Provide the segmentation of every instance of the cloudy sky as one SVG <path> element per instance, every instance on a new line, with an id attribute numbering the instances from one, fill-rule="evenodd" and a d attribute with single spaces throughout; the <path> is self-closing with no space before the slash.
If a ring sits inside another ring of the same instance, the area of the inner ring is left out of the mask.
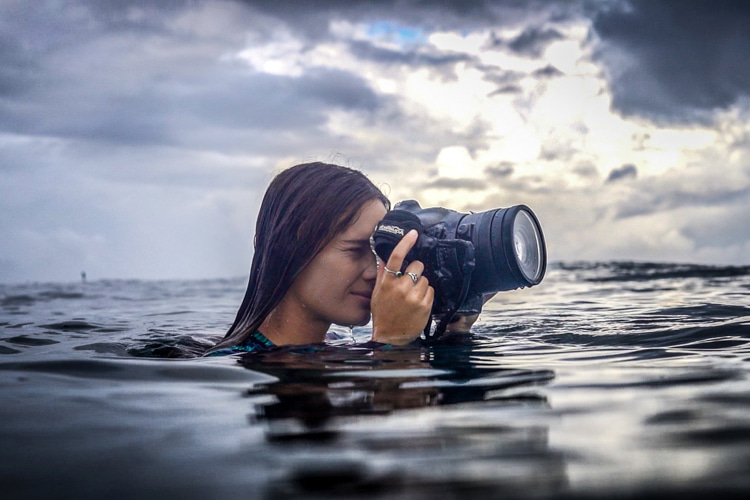
<path id="1" fill-rule="evenodd" d="M 750 5 L 745 1 L 652 0 L 544 1 L 497 0 L 280 2 L 274 1 L 0 0 L 0 282 L 76 280 L 84 269 L 90 278 L 196 278 L 245 276 L 249 267 L 254 223 L 262 193 L 275 172 L 306 160 L 329 161 L 361 169 L 395 201 L 413 197 L 423 204 L 478 211 L 522 203 L 532 206 L 543 224 L 551 260 L 638 260 L 750 265 Z"/>

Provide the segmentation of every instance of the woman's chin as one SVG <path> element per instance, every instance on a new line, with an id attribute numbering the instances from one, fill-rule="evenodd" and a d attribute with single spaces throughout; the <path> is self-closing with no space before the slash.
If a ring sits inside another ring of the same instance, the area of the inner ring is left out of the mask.
<path id="1" fill-rule="evenodd" d="M 363 326 L 367 325 L 370 322 L 371 316 L 369 312 L 364 319 L 359 323 L 355 324 L 355 326 Z"/>
<path id="2" fill-rule="evenodd" d="M 337 322 L 337 324 L 344 326 L 364 326 L 368 324 L 370 320 L 371 316 L 369 312 L 365 315 L 361 316 L 358 318 L 353 318 L 349 321 Z"/>

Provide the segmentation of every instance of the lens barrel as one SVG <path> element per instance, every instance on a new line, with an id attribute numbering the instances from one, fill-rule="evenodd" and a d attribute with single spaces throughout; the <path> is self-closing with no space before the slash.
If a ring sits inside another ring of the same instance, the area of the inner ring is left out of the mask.
<path id="1" fill-rule="evenodd" d="M 466 215 L 459 223 L 455 237 L 470 240 L 475 247 L 476 265 L 472 278 L 470 293 L 482 293 L 510 290 L 537 285 L 542 281 L 546 268 L 547 258 L 545 245 L 541 226 L 530 208 L 521 205 L 474 214 Z"/>

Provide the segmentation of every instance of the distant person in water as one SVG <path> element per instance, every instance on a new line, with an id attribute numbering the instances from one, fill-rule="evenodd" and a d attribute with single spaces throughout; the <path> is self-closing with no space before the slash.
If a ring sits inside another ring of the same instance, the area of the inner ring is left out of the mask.
<path id="1" fill-rule="evenodd" d="M 424 267 L 420 261 L 411 262 L 401 277 L 391 270 L 401 270 L 405 256 L 416 242 L 417 234 L 414 230 L 403 237 L 387 262 L 377 264 L 369 239 L 376 225 L 387 213 L 391 203 L 362 172 L 344 167 L 322 163 L 306 163 L 289 168 L 276 176 L 266 191 L 257 220 L 254 253 L 247 290 L 235 320 L 225 337 L 208 354 L 263 350 L 273 346 L 322 343 L 331 324 L 350 326 L 367 324 L 372 316 L 372 340 L 379 343 L 402 345 L 412 342 L 420 335 L 429 318 L 435 291 L 422 274 Z"/>

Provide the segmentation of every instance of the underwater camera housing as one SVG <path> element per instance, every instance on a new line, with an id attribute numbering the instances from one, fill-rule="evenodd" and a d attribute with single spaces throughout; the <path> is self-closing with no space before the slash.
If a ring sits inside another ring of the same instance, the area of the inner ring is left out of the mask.
<path id="1" fill-rule="evenodd" d="M 371 239 L 373 250 L 383 262 L 387 262 L 395 246 L 408 231 L 415 228 L 419 234 L 418 240 L 405 259 L 402 270 L 413 260 L 420 260 L 425 266 L 423 274 L 436 291 L 431 314 L 437 325 L 432 333 L 430 321 L 425 328 L 425 336 L 430 339 L 439 337 L 457 313 L 463 315 L 477 314 L 481 312 L 484 294 L 534 286 L 542 282 L 547 262 L 546 247 L 541 227 L 534 213 L 526 205 L 521 205 L 468 214 L 440 207 L 422 208 L 416 200 L 407 200 L 397 204 L 376 227 Z"/>

